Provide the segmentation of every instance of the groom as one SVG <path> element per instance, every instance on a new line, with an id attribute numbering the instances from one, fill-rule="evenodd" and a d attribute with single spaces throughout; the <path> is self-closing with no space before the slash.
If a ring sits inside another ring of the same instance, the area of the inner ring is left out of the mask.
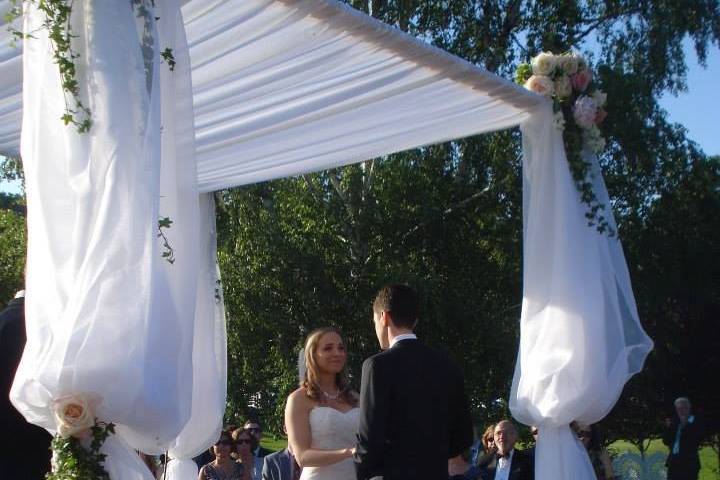
<path id="1" fill-rule="evenodd" d="M 448 478 L 448 460 L 458 455 L 473 443 L 472 428 L 461 371 L 446 357 L 419 342 L 413 332 L 418 320 L 418 299 L 415 291 L 406 285 L 390 285 L 381 289 L 373 304 L 373 321 L 380 346 L 384 351 L 369 358 L 363 363 L 360 401 L 361 415 L 355 459 L 358 480 L 367 480 L 378 476 L 386 480 L 439 480 Z"/>

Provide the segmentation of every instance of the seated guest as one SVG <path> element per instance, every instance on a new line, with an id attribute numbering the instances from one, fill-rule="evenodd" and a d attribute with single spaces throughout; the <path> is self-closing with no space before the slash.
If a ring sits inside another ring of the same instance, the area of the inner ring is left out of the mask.
<path id="1" fill-rule="evenodd" d="M 262 439 L 262 427 L 258 419 L 254 419 L 252 420 L 247 420 L 244 425 L 244 429 L 250 433 L 256 439 L 257 443 L 257 447 L 253 450 L 253 454 L 255 458 L 262 458 L 271 453 L 271 451 L 260 446 L 260 443 Z"/>
<path id="2" fill-rule="evenodd" d="M 237 458 L 237 462 L 241 463 L 249 474 L 249 479 L 254 480 L 261 480 L 263 464 L 263 459 L 255 456 L 253 452 L 257 451 L 258 445 L 257 440 L 248 430 L 244 429 L 238 429 L 233 432 L 232 437 L 235 442 L 235 451 Z"/>
<path id="3" fill-rule="evenodd" d="M 262 480 L 295 480 L 299 479 L 302 468 L 298 464 L 288 445 L 288 447 L 280 451 L 269 454 L 263 458 L 262 476 Z"/>
<path id="4" fill-rule="evenodd" d="M 482 443 L 484 452 L 487 453 L 495 452 L 494 435 L 495 425 L 491 423 L 486 429 L 482 437 Z M 480 456 L 478 460 L 479 463 Z"/>
<path id="5" fill-rule="evenodd" d="M 534 480 L 534 474 L 531 461 L 525 452 L 515 449 L 515 445 L 518 439 L 518 433 L 514 424 L 508 420 L 504 420 L 495 425 L 493 438 L 496 453 L 486 453 L 479 462 L 480 476 L 481 480 Z"/>
<path id="6" fill-rule="evenodd" d="M 234 461 L 231 455 L 233 453 L 235 444 L 231 435 L 229 432 L 223 431 L 215 445 L 211 448 L 211 452 L 215 457 L 213 461 L 205 465 L 199 470 L 198 480 L 250 480 L 250 470 L 244 468 L 244 466 Z"/>
<path id="7" fill-rule="evenodd" d="M 611 460 L 607 451 L 602 447 L 599 430 L 595 424 L 588 426 L 574 422 L 570 425 L 587 450 L 590 459 L 597 478 L 597 480 L 613 480 L 614 474 Z"/>

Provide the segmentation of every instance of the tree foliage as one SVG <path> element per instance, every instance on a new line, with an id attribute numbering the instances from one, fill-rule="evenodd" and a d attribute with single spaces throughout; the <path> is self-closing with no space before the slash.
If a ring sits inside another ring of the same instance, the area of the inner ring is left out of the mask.
<path id="1" fill-rule="evenodd" d="M 296 355 L 303 338 L 314 326 L 337 325 L 344 331 L 351 352 L 350 367 L 356 382 L 361 360 L 378 349 L 370 325 L 370 303 L 376 288 L 388 281 L 405 281 L 416 287 L 424 300 L 419 334 L 429 343 L 449 350 L 464 369 L 476 416 L 483 422 L 507 414 L 505 404 L 517 350 L 521 271 L 521 188 L 518 131 L 512 130 L 410 151 L 339 169 L 218 193 L 221 266 L 229 315 L 229 417 L 245 415 L 252 404 L 278 432 L 285 395 L 296 385 Z M 696 333 L 707 327 L 710 317 L 687 295 L 671 287 L 705 264 L 687 249 L 689 238 L 698 238 L 697 251 L 707 253 L 719 248 L 714 219 L 720 211 L 715 203 L 697 204 L 697 197 L 718 194 L 713 164 L 687 136 L 683 126 L 671 124 L 657 102 L 660 94 L 685 90 L 686 61 L 682 41 L 689 37 L 702 64 L 709 49 L 720 44 L 720 13 L 714 0 L 644 2 L 639 0 L 591 2 L 495 0 L 356 1 L 347 2 L 373 16 L 510 79 L 516 65 L 542 50 L 580 49 L 594 61 L 602 88 L 609 94 L 608 153 L 601 158 L 632 274 L 642 319 L 657 345 L 646 370 L 634 380 L 608 423 L 611 436 L 630 435 L 618 419 L 633 416 L 656 428 L 669 405 L 690 364 L 673 364 L 674 381 L 663 374 L 666 351 L 678 348 L 677 334 L 693 344 Z M 647 255 L 670 244 L 680 256 Z M 707 285 L 703 309 L 718 306 Z M 712 352 L 709 338 L 696 357 Z M 664 322 L 674 304 L 672 329 Z M 714 264 L 700 281 L 719 272 Z M 695 393 L 702 403 L 711 399 L 700 390 Z M 685 207 L 674 210 L 680 195 Z M 687 226 L 688 238 L 675 220 Z"/>
<path id="2" fill-rule="evenodd" d="M 26 242 L 26 234 L 24 212 L 21 198 L 0 192 L 0 304 L 5 305 L 24 284 L 24 273 Z"/>

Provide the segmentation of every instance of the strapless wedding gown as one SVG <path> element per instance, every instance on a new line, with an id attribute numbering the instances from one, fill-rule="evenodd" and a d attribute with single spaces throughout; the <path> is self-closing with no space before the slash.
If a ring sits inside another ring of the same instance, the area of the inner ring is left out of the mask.
<path id="1" fill-rule="evenodd" d="M 321 406 L 312 408 L 309 415 L 312 441 L 311 446 L 318 449 L 329 450 L 355 447 L 357 441 L 356 434 L 358 430 L 360 408 L 354 408 L 345 413 L 330 407 Z M 357 480 L 353 459 L 349 458 L 335 464 L 321 467 L 304 467 L 301 475 L 300 480 Z"/>

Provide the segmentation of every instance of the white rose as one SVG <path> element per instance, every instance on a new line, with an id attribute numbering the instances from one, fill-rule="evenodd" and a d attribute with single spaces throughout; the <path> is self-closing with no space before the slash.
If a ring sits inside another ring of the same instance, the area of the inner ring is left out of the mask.
<path id="1" fill-rule="evenodd" d="M 552 79 L 546 76 L 538 75 L 532 75 L 524 84 L 525 88 L 543 96 L 550 97 L 554 94 L 554 85 Z"/>
<path id="2" fill-rule="evenodd" d="M 576 122 L 580 127 L 587 129 L 593 127 L 595 124 L 595 120 L 597 113 L 597 106 L 594 100 L 587 96 L 581 96 L 576 101 L 573 107 L 573 115 Z"/>
<path id="3" fill-rule="evenodd" d="M 553 117 L 553 124 L 555 128 L 561 131 L 563 131 L 565 127 L 565 120 L 564 115 L 562 111 L 555 111 Z"/>
<path id="4" fill-rule="evenodd" d="M 581 55 L 577 53 L 573 53 L 572 55 L 575 59 L 577 63 L 577 70 L 580 71 L 585 70 L 589 67 L 588 66 L 586 59 Z"/>
<path id="5" fill-rule="evenodd" d="M 591 96 L 596 103 L 598 107 L 602 107 L 606 104 L 607 98 L 607 94 L 604 92 L 600 90 L 595 90 Z"/>
<path id="6" fill-rule="evenodd" d="M 559 57 L 558 64 L 567 75 L 572 75 L 577 73 L 578 67 L 578 58 L 573 54 L 567 54 Z"/>
<path id="7" fill-rule="evenodd" d="M 91 405 L 94 399 L 89 394 L 76 394 L 62 397 L 53 401 L 53 409 L 58 432 L 62 437 L 66 438 L 77 434 L 88 429 L 94 425 L 95 419 L 93 409 Z"/>
<path id="8" fill-rule="evenodd" d="M 606 141 L 602 135 L 602 133 L 598 127 L 594 125 L 583 132 L 583 137 L 587 146 L 593 153 L 598 154 L 602 153 L 606 146 Z"/>
<path id="9" fill-rule="evenodd" d="M 547 76 L 551 74 L 554 69 L 556 65 L 556 60 L 555 56 L 551 53 L 547 52 L 543 52 L 538 55 L 531 60 L 531 64 L 534 76 L 535 75 Z"/>
<path id="10" fill-rule="evenodd" d="M 556 95 L 562 99 L 570 97 L 572 93 L 572 85 L 569 77 L 565 75 L 562 75 L 555 80 L 554 85 L 554 90 Z"/>

